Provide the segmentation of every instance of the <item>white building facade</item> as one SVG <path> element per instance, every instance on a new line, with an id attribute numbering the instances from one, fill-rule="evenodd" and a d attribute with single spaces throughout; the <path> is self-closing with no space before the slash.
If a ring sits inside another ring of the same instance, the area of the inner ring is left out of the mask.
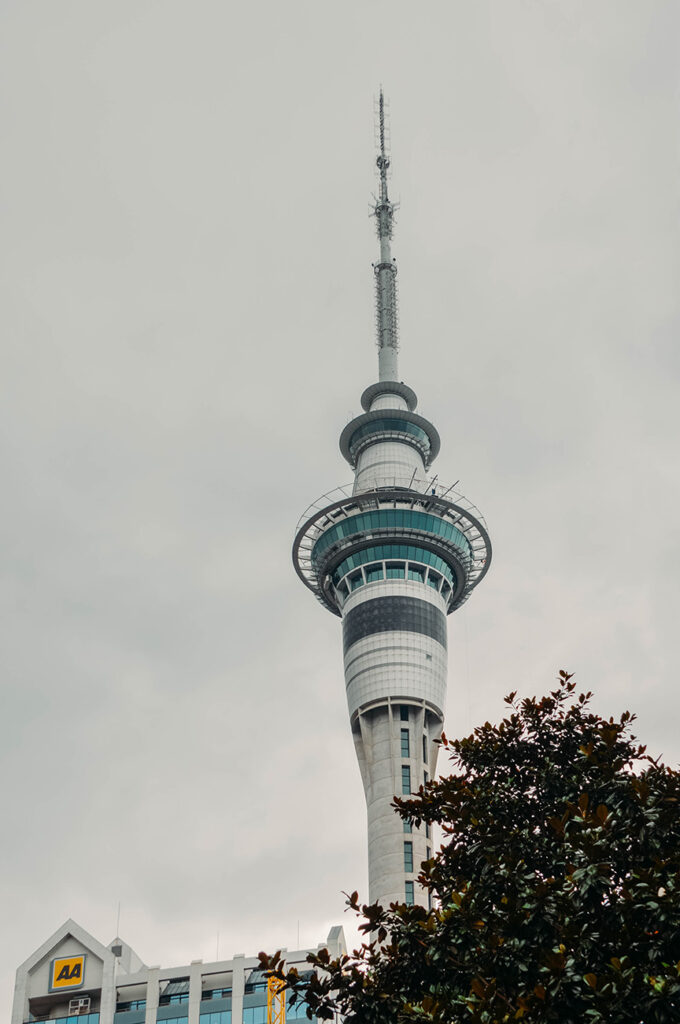
<path id="1" fill-rule="evenodd" d="M 39 1021 L 45 1024 L 222 1024 L 267 1024 L 267 985 L 257 958 L 237 955 L 230 959 L 211 962 L 194 961 L 189 964 L 171 968 L 147 967 L 130 947 L 118 937 L 105 946 L 70 919 L 17 969 L 11 1024 L 26 1024 Z M 331 929 L 326 942 L 311 950 L 283 951 L 287 964 L 303 972 L 310 969 L 306 961 L 307 953 L 326 947 L 335 957 L 346 951 L 344 933 L 339 925 Z M 286 1021 L 307 1020 L 303 1007 L 287 1008 Z"/>

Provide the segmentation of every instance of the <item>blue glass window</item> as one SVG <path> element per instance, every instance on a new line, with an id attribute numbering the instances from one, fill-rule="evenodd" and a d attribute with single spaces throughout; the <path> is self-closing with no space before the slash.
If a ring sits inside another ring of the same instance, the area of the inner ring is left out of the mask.
<path id="1" fill-rule="evenodd" d="M 362 586 L 364 582 L 362 573 L 360 572 L 351 576 L 349 579 L 351 590 L 353 591 L 357 589 Z"/>
<path id="2" fill-rule="evenodd" d="M 347 572 L 360 566 L 379 561 L 400 558 L 404 560 L 408 559 L 410 563 L 416 562 L 420 563 L 423 567 L 428 565 L 438 570 L 449 582 L 451 586 L 455 586 L 455 577 L 452 570 L 443 559 L 429 550 L 412 545 L 380 544 L 369 547 L 353 553 L 341 562 L 333 571 L 332 577 L 335 584 L 342 586 L 340 582 Z M 409 569 L 416 572 L 416 566 L 410 564 Z M 447 597 L 450 592 L 450 585 L 446 582 L 447 592 Z M 366 570 L 368 575 L 377 565 Z M 382 565 L 379 570 L 382 578 Z M 419 572 L 424 573 L 421 568 Z M 417 577 L 422 580 L 422 576 Z"/>
<path id="3" fill-rule="evenodd" d="M 387 579 L 405 579 L 405 565 L 401 565 L 394 563 L 387 563 L 386 570 L 386 575 Z"/>
<path id="4" fill-rule="evenodd" d="M 384 577 L 383 567 L 381 563 L 377 565 L 369 566 L 365 571 L 366 579 L 368 583 L 382 580 Z"/>
<path id="5" fill-rule="evenodd" d="M 409 757 L 410 753 L 409 730 L 407 729 L 401 729 L 401 757 Z"/>
<path id="6" fill-rule="evenodd" d="M 167 1005 L 188 1003 L 189 999 L 189 993 L 188 992 L 177 993 L 169 995 L 161 995 L 159 999 L 159 1005 Z"/>
<path id="7" fill-rule="evenodd" d="M 425 570 L 420 568 L 415 567 L 410 564 L 408 573 L 409 579 L 418 581 L 419 582 L 424 582 Z"/>
<path id="8" fill-rule="evenodd" d="M 414 905 L 414 881 L 406 881 L 405 886 L 405 903 L 408 905 Z"/>
<path id="9" fill-rule="evenodd" d="M 441 582 L 441 577 L 437 574 L 430 570 L 428 573 L 427 583 L 435 589 L 439 589 L 439 586 Z"/>
<path id="10" fill-rule="evenodd" d="M 411 834 L 412 832 L 412 826 L 411 822 L 407 821 L 403 821 L 403 830 L 404 834 Z"/>
<path id="11" fill-rule="evenodd" d="M 221 1011 L 200 1013 L 199 1020 L 200 1024 L 231 1024 L 231 1011 L 227 1010 L 223 1010 Z"/>
<path id="12" fill-rule="evenodd" d="M 121 1002 L 116 1005 L 116 1013 L 146 1009 L 146 999 L 139 999 L 126 1002 Z"/>
<path id="13" fill-rule="evenodd" d="M 407 420 L 399 418 L 386 417 L 365 422 L 352 434 L 349 444 L 350 449 L 359 441 L 372 434 L 388 432 L 392 433 L 397 432 L 407 434 L 419 439 L 425 445 L 426 451 L 430 452 L 430 440 L 427 433 L 419 426 Z"/>
<path id="14" fill-rule="evenodd" d="M 231 997 L 232 993 L 232 989 L 229 987 L 227 988 L 207 989 L 202 992 L 202 1000 L 221 999 L 219 998 Z"/>
<path id="15" fill-rule="evenodd" d="M 404 841 L 404 872 L 413 872 L 413 845 L 412 841 Z"/>
<path id="16" fill-rule="evenodd" d="M 66 1017 L 52 1018 L 48 1020 L 41 1020 L 41 1024 L 99 1024 L 100 1017 L 99 1012 L 94 1012 L 78 1015 L 71 1015 Z"/>
<path id="17" fill-rule="evenodd" d="M 267 1018 L 267 1008 L 265 1004 L 261 1006 L 249 1007 L 243 1007 L 243 1024 L 266 1024 Z"/>
<path id="18" fill-rule="evenodd" d="M 407 795 L 411 793 L 411 780 L 410 767 L 407 765 L 402 765 L 401 774 L 402 772 L 402 794 Z"/>
<path id="19" fill-rule="evenodd" d="M 400 715 L 401 721 L 409 721 L 409 709 L 408 705 L 400 705 Z"/>
<path id="20" fill-rule="evenodd" d="M 359 533 L 382 529 L 420 530 L 443 538 L 451 542 L 465 554 L 471 556 L 470 543 L 462 532 L 451 523 L 434 515 L 413 510 L 387 509 L 378 511 L 372 511 L 349 517 L 337 523 L 322 534 L 315 544 L 312 551 L 312 561 L 317 562 L 319 557 L 328 547 L 339 539 Z"/>

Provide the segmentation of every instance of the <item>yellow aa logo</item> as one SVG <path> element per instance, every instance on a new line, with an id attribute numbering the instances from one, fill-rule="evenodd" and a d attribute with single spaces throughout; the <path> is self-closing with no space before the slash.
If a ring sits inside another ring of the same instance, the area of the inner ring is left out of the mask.
<path id="1" fill-rule="evenodd" d="M 82 986 L 84 979 L 84 968 L 85 954 L 81 955 L 54 959 L 51 964 L 50 977 L 50 991 L 76 988 Z"/>

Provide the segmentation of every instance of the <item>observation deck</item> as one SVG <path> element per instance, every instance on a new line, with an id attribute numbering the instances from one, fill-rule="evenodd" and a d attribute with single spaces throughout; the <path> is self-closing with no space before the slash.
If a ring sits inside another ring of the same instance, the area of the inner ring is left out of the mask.
<path id="1" fill-rule="evenodd" d="M 293 549 L 293 559 L 297 573 L 322 604 L 336 615 L 341 616 L 343 603 L 353 591 L 369 583 L 392 579 L 410 579 L 426 583 L 441 594 L 448 614 L 462 605 L 488 570 L 491 559 L 491 546 L 484 519 L 476 507 L 452 488 L 434 484 L 425 492 L 399 487 L 388 487 L 352 494 L 352 485 L 341 487 L 322 496 L 307 509 L 299 522 Z"/>

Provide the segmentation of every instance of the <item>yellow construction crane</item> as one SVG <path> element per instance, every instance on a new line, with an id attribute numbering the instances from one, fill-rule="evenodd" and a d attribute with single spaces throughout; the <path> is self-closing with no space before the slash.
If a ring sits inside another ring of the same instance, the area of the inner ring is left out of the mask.
<path id="1" fill-rule="evenodd" d="M 270 975 L 267 982 L 267 1024 L 285 1024 L 286 1016 L 285 981 Z"/>

